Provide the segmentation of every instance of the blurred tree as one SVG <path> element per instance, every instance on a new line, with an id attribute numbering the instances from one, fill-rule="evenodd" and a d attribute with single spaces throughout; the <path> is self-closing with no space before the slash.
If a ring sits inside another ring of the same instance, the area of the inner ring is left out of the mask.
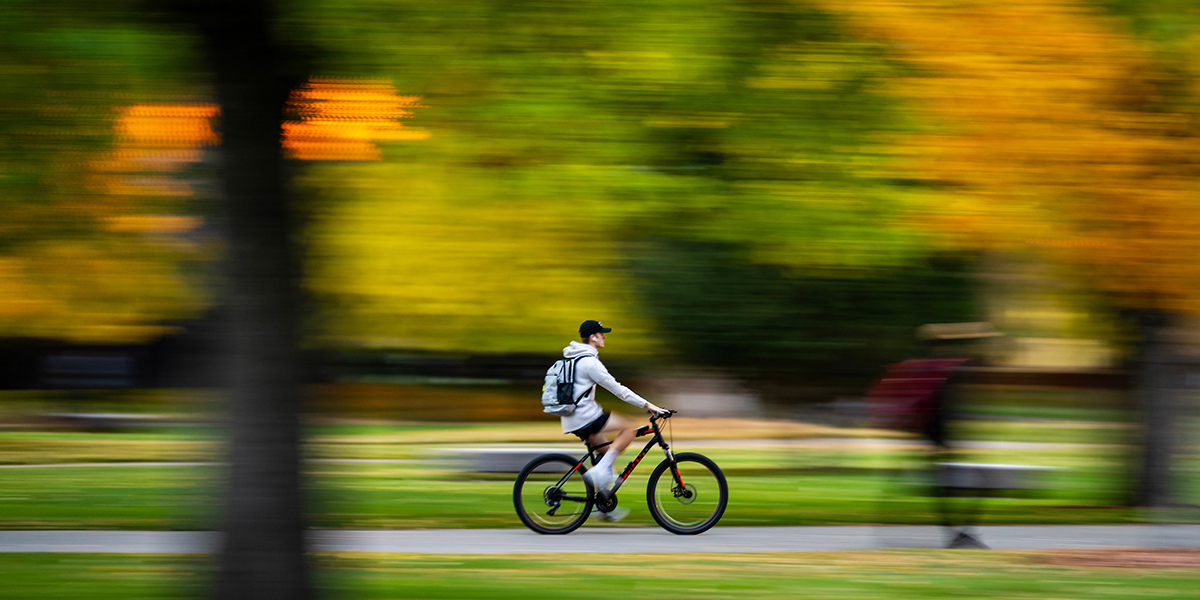
<path id="1" fill-rule="evenodd" d="M 607 320 L 621 331 L 615 354 L 664 355 L 737 370 L 745 366 L 728 345 L 712 346 L 704 357 L 694 356 L 696 331 L 678 328 L 716 310 L 699 302 L 680 302 L 673 289 L 689 288 L 702 274 L 727 271 L 758 274 L 741 280 L 736 293 L 773 301 L 743 301 L 746 322 L 800 319 L 768 334 L 759 327 L 742 333 L 737 348 L 749 347 L 780 377 L 819 354 L 823 364 L 857 362 L 860 373 L 879 367 L 873 362 L 911 344 L 912 331 L 925 320 L 952 320 L 971 310 L 964 269 L 939 277 L 927 269 L 944 251 L 924 229 L 904 220 L 913 195 L 906 182 L 882 170 L 890 155 L 876 140 L 878 132 L 909 127 L 879 85 L 891 68 L 882 45 L 853 40 L 830 12 L 793 2 L 579 2 L 550 7 L 542 2 L 468 2 L 449 7 L 426 1 L 376 4 L 314 0 L 286 18 L 290 26 L 336 50 L 321 58 L 328 73 L 389 74 L 403 92 L 421 93 L 427 106 L 414 121 L 432 134 L 423 142 L 387 147 L 381 164 L 324 164 L 308 170 L 303 181 L 326 202 L 314 203 L 309 284 L 320 300 L 313 328 L 321 342 L 428 348 L 464 352 L 553 352 L 588 314 Z M 879 329 L 864 339 L 852 306 L 838 306 L 836 321 L 792 305 L 808 302 L 817 288 L 831 298 L 860 301 Z M 944 295 L 954 314 L 881 309 L 933 294 Z M 712 285 L 708 292 L 736 311 L 731 292 Z"/>
<path id="2" fill-rule="evenodd" d="M 956 257 L 937 258 L 905 268 L 796 274 L 778 265 L 753 261 L 749 245 L 664 238 L 642 246 L 642 253 L 632 261 L 651 310 L 665 333 L 679 342 L 678 353 L 691 364 L 715 367 L 754 383 L 760 392 L 776 400 L 812 401 L 861 392 L 864 382 L 879 374 L 880 366 L 910 354 L 916 349 L 915 328 L 922 323 L 965 320 L 973 315 L 968 260 Z"/>
<path id="3" fill-rule="evenodd" d="M 627 248 L 646 308 L 684 359 L 752 380 L 771 396 L 827 400 L 838 395 L 860 392 L 882 365 L 911 352 L 917 325 L 974 318 L 968 252 L 947 252 L 909 220 L 908 182 L 885 172 L 891 158 L 877 140 L 881 132 L 905 130 L 904 118 L 895 101 L 878 91 L 892 69 L 880 45 L 852 38 L 837 15 L 803 4 L 764 2 L 726 5 L 723 22 L 698 30 L 668 14 L 653 15 L 647 26 L 673 35 L 643 36 L 637 41 L 669 55 L 682 54 L 679 46 L 703 45 L 708 69 L 683 80 L 680 92 L 658 96 L 647 136 L 647 168 L 659 181 L 635 191 L 653 200 L 635 216 Z"/>
<path id="4" fill-rule="evenodd" d="M 304 515 L 300 481 L 299 426 L 302 374 L 300 346 L 300 269 L 296 238 L 296 212 L 291 200 L 283 155 L 283 119 L 290 92 L 306 80 L 306 54 L 279 40 L 272 27 L 273 3 L 268 0 L 181 0 L 173 6 L 178 16 L 195 26 L 210 69 L 221 114 L 221 198 L 228 224 L 228 305 L 229 309 L 230 467 L 223 526 L 224 537 L 216 595 L 224 599 L 304 599 L 313 596 L 304 556 Z"/>
<path id="5" fill-rule="evenodd" d="M 1134 13 L 1135 19 L 1116 19 L 1092 5 L 1066 0 L 1025 0 L 1000 4 L 969 2 L 881 2 L 838 4 L 865 38 L 890 43 L 896 56 L 915 68 L 889 79 L 892 95 L 911 99 L 911 111 L 932 125 L 928 131 L 894 137 L 894 145 L 908 158 L 897 165 L 901 171 L 925 184 L 931 203 L 919 219 L 964 247 L 1039 251 L 1077 265 L 1118 305 L 1128 308 L 1141 334 L 1141 402 L 1146 422 L 1140 505 L 1159 506 L 1168 503 L 1171 447 L 1171 390 L 1183 384 L 1166 376 L 1182 361 L 1168 331 L 1182 323 L 1181 316 L 1200 312 L 1200 215 L 1194 199 L 1200 176 L 1193 149 L 1200 134 L 1191 52 L 1183 59 L 1170 57 L 1181 45 L 1179 36 L 1149 44 L 1129 34 L 1152 22 L 1180 25 L 1197 20 L 1194 11 L 1174 2 L 1111 3 L 1118 13 Z"/>
<path id="6" fill-rule="evenodd" d="M 188 236 L 197 226 L 188 181 L 171 176 L 200 161 L 202 148 L 218 141 L 209 124 L 217 111 L 210 105 L 154 102 L 165 96 L 195 97 L 206 87 L 197 80 L 211 70 L 221 108 L 221 195 L 228 225 L 229 276 L 229 351 L 231 459 L 218 598 L 310 598 L 304 558 L 302 501 L 299 480 L 298 425 L 301 374 L 298 345 L 298 276 L 293 220 L 286 192 L 280 145 L 283 108 L 291 88 L 303 80 L 285 69 L 301 58 L 273 40 L 267 2 L 184 0 L 168 3 L 15 2 L 0 3 L 0 68 L 7 85 L 0 87 L 0 195 L 4 215 L 0 235 L 0 334 L 92 341 L 145 341 L 162 332 L 161 321 L 194 315 L 208 304 L 195 264 L 208 256 Z M 165 8 L 197 28 L 211 69 L 197 65 L 189 51 L 195 38 L 154 22 Z"/>
<path id="7" fill-rule="evenodd" d="M 128 20 L 129 3 L 34 2 L 15 0 L 0 4 L 0 106 L 0 300 L 0 336 L 44 338 L 80 342 L 144 342 L 164 333 L 163 323 L 196 315 L 208 304 L 197 265 L 208 257 L 204 245 L 191 235 L 199 224 L 186 180 L 172 176 L 197 163 L 205 138 L 191 139 L 172 156 L 162 153 L 166 146 L 150 145 L 122 125 L 133 117 L 119 107 L 192 88 L 179 69 L 187 65 L 188 52 L 146 24 Z M 159 185 L 170 180 L 170 190 Z"/>

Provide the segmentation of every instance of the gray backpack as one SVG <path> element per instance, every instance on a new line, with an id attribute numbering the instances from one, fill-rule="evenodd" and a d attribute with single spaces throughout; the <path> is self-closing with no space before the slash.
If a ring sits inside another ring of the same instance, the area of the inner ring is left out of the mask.
<path id="1" fill-rule="evenodd" d="M 585 354 L 571 359 L 560 359 L 551 366 L 546 373 L 544 386 L 542 392 L 542 403 L 544 407 L 544 412 L 559 416 L 565 416 L 573 413 L 579 398 L 575 398 L 573 392 L 574 388 L 576 363 L 581 359 L 589 355 Z"/>

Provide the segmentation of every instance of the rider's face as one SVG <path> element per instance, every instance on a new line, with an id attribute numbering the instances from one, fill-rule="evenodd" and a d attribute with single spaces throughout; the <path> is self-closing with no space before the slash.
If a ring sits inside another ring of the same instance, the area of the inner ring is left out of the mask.
<path id="1" fill-rule="evenodd" d="M 605 334 L 601 333 L 596 333 L 591 335 L 589 340 L 591 344 L 597 348 L 603 348 L 605 345 Z"/>

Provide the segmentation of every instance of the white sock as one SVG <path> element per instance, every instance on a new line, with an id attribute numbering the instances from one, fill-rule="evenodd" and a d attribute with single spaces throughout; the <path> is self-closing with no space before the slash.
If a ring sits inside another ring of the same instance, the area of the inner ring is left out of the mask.
<path id="1" fill-rule="evenodd" d="M 597 469 L 608 469 L 610 473 L 613 469 L 613 466 L 619 453 L 614 450 L 609 450 L 602 458 L 600 462 L 596 466 Z"/>

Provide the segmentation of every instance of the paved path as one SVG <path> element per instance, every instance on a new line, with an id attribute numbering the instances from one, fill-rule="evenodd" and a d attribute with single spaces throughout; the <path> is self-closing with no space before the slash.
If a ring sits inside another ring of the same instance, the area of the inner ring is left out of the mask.
<path id="1" fill-rule="evenodd" d="M 442 554 L 546 554 L 595 552 L 598 548 L 623 553 L 711 553 L 832 552 L 894 548 L 942 548 L 946 542 L 945 532 L 939 528 L 918 526 L 719 527 L 698 536 L 677 536 L 656 528 L 585 527 L 567 536 L 542 536 L 523 529 L 428 530 L 313 530 L 309 536 L 314 549 L 350 552 L 396 552 Z M 985 526 L 974 530 L 990 548 L 1008 550 L 1088 549 L 1133 547 L 1154 548 L 1200 548 L 1200 525 L 1104 525 L 1096 526 Z M 210 554 L 219 548 L 220 534 L 210 532 L 105 531 L 0 531 L 0 553 L 42 552 L 186 554 Z"/>

